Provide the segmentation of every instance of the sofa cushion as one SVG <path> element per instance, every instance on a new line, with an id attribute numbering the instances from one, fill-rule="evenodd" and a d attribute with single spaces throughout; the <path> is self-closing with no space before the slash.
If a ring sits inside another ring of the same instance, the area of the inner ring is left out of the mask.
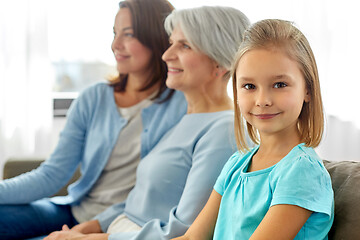
<path id="1" fill-rule="evenodd" d="M 11 158 L 9 159 L 8 159 L 4 166 L 3 174 L 3 178 L 6 179 L 14 177 L 26 172 L 30 171 L 38 167 L 44 160 L 45 159 L 24 158 Z M 80 176 L 80 172 L 79 167 L 77 170 L 70 181 L 62 188 L 53 196 L 63 196 L 67 195 L 67 189 L 68 185 L 69 185 L 77 180 Z"/>
<path id="2" fill-rule="evenodd" d="M 45 159 L 31 158 L 27 159 L 23 158 L 24 159 L 16 158 L 11 158 L 6 161 L 6 162 L 4 166 L 3 173 L 3 178 L 6 179 L 14 177 L 26 172 L 28 172 L 38 167 L 44 160 Z"/>
<path id="3" fill-rule="evenodd" d="M 329 235 L 329 240 L 349 240 L 360 239 L 360 162 L 346 161 L 335 162 L 324 160 L 324 164 L 330 174 L 332 180 L 332 184 L 335 196 L 335 216 L 333 225 Z"/>

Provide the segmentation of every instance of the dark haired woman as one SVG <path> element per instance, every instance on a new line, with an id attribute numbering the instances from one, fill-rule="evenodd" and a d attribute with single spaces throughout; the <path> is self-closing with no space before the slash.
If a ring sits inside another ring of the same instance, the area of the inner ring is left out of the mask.
<path id="1" fill-rule="evenodd" d="M 109 83 L 98 83 L 85 90 L 72 104 L 65 127 L 60 136 L 59 142 L 54 152 L 38 169 L 18 177 L 0 182 L 0 235 L 2 239 L 19 239 L 47 234 L 61 228 L 64 223 L 70 226 L 89 220 L 113 204 L 124 201 L 135 183 L 135 172 L 140 159 L 146 156 L 164 134 L 177 123 L 186 112 L 186 102 L 182 93 L 167 89 L 165 82 L 167 75 L 167 66 L 160 58 L 169 45 L 168 36 L 163 27 L 165 17 L 174 9 L 167 0 L 127 0 L 120 3 L 120 8 L 115 19 L 112 49 L 116 59 L 119 76 Z M 81 178 L 69 187 L 67 196 L 49 198 L 68 182 L 79 165 L 81 169 Z"/>

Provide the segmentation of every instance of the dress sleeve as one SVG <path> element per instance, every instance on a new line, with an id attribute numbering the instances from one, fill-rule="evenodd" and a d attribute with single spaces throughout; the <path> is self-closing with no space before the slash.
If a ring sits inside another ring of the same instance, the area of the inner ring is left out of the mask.
<path id="1" fill-rule="evenodd" d="M 329 175 L 324 166 L 318 161 L 313 159 L 309 156 L 302 156 L 297 159 L 295 159 L 287 164 L 282 166 L 282 169 L 272 176 L 270 182 L 273 193 L 273 198 L 271 204 L 271 206 L 279 204 L 285 204 L 296 205 L 314 212 L 323 213 L 329 216 L 331 216 L 333 201 L 333 191 L 331 185 L 331 180 Z"/>
<path id="2" fill-rule="evenodd" d="M 170 239 L 184 234 L 188 228 L 193 222 L 206 203 L 209 197 L 216 179 L 227 160 L 235 150 L 235 143 L 233 133 L 230 129 L 231 124 L 227 122 L 226 125 L 222 125 L 215 129 L 210 130 L 196 143 L 192 158 L 192 166 L 188 174 L 185 187 L 179 202 L 169 213 L 169 221 L 165 224 L 158 219 L 154 219 L 146 223 L 139 232 L 119 233 L 109 235 L 109 240 L 139 240 Z M 223 130 L 229 127 L 229 131 Z"/>
<path id="3" fill-rule="evenodd" d="M 219 176 L 216 181 L 215 185 L 214 186 L 214 190 L 221 195 L 225 192 L 226 186 L 226 181 L 228 178 L 230 172 L 233 168 L 239 158 L 239 152 L 235 152 L 229 159 L 226 163 L 221 172 Z"/>
<path id="4" fill-rule="evenodd" d="M 60 190 L 70 179 L 76 170 L 83 153 L 87 122 L 89 111 L 88 106 L 91 106 L 91 103 L 87 102 L 89 93 L 80 95 L 73 103 L 69 111 L 66 124 L 60 135 L 58 144 L 54 151 L 49 158 L 36 169 L 13 178 L 5 180 L 0 182 L 0 204 L 24 204 L 46 197 L 50 197 Z"/>

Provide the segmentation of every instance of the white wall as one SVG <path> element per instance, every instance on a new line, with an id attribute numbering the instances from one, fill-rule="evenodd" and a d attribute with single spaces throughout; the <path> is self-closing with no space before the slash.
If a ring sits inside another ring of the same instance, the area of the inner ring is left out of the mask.
<path id="1" fill-rule="evenodd" d="M 33 158 L 40 159 L 46 159 L 52 152 L 55 148 L 59 138 L 59 135 L 61 131 L 64 127 L 66 120 L 66 118 L 62 117 L 64 118 L 55 118 L 53 119 L 51 136 L 49 139 L 46 139 L 47 145 L 51 147 L 45 151 L 41 151 L 41 153 L 38 152 L 40 151 L 36 151 L 32 154 L 26 154 L 20 153 L 12 155 L 11 158 L 18 158 L 29 159 Z M 2 179 L 3 175 L 3 164 L 5 164 L 6 159 L 3 159 L 4 162 L 0 162 L 0 179 Z"/>
<path id="2" fill-rule="evenodd" d="M 344 121 L 334 116 L 328 116 L 326 122 L 325 127 L 325 133 L 322 142 L 316 150 L 320 157 L 332 161 L 351 160 L 360 161 L 360 130 L 353 122 L 349 121 Z"/>

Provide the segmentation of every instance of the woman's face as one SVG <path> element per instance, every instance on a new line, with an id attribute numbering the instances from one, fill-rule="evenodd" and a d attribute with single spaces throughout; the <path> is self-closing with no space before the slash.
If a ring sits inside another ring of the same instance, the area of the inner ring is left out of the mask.
<path id="1" fill-rule="evenodd" d="M 183 92 L 192 91 L 198 91 L 198 89 L 205 87 L 215 79 L 216 74 L 215 72 L 217 64 L 206 55 L 198 51 L 194 50 L 185 37 L 182 31 L 179 27 L 175 27 L 170 37 L 170 46 L 161 58 L 167 63 L 168 69 L 168 76 L 165 84 L 170 88 L 183 91 Z"/>
<path id="2" fill-rule="evenodd" d="M 127 8 L 121 8 L 118 12 L 115 19 L 114 30 L 114 39 L 112 43 L 112 50 L 115 56 L 117 63 L 117 70 L 122 74 L 145 74 L 149 71 L 149 67 L 152 55 L 152 51 L 142 44 L 138 39 L 134 37 L 134 30 L 132 26 L 131 15 L 131 11 Z"/>

